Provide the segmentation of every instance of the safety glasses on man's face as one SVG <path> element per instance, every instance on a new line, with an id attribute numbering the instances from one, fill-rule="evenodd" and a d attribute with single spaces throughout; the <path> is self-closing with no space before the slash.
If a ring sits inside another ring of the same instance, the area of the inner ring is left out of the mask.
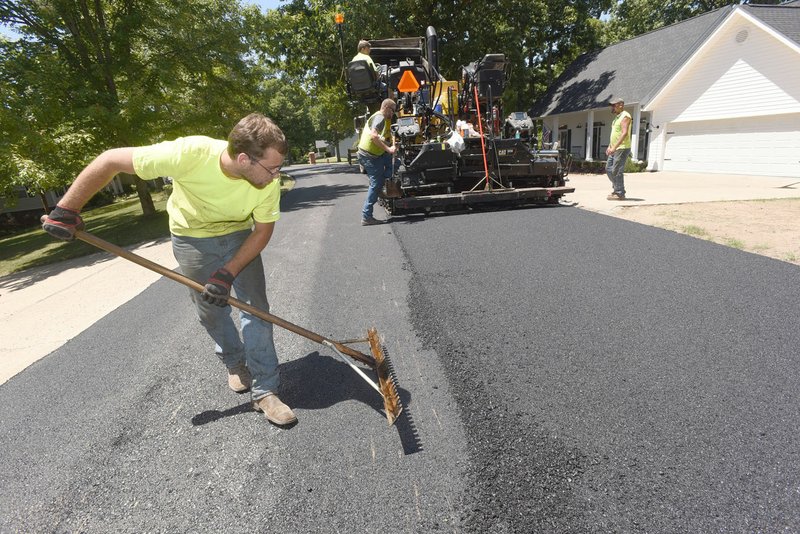
<path id="1" fill-rule="evenodd" d="M 278 175 L 282 167 L 282 164 L 272 169 L 268 168 L 258 161 L 258 159 L 248 155 L 251 162 L 255 163 L 262 167 L 269 175 L 273 177 Z"/>

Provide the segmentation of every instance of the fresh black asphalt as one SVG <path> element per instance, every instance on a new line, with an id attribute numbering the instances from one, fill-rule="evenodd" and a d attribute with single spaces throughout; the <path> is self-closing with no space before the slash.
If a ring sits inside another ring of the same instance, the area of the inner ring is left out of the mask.
<path id="1" fill-rule="evenodd" d="M 464 524 L 467 531 L 563 532 L 775 532 L 800 528 L 797 379 L 800 368 L 797 326 L 800 272 L 798 267 L 677 234 L 571 208 L 554 208 L 433 218 L 418 223 L 393 225 L 414 270 L 411 293 L 414 326 L 442 361 L 461 411 L 470 456 Z"/>
<path id="2" fill-rule="evenodd" d="M 800 269 L 793 265 L 579 209 L 559 207 L 401 218 L 388 225 L 362 228 L 358 223 L 366 179 L 345 166 L 296 167 L 297 187 L 284 198 L 282 219 L 264 256 L 272 313 L 335 339 L 360 337 L 371 324 L 379 328 L 393 361 L 406 411 L 394 427 L 387 427 L 377 394 L 327 348 L 279 329 L 275 334 L 282 366 L 283 398 L 297 410 L 300 422 L 288 431 L 270 425 L 225 385 L 224 373 L 189 305 L 186 288 L 163 279 L 0 388 L 0 532 L 606 532 L 791 532 L 800 528 L 800 483 L 798 377 Z M 35 321 L 57 320 L 50 309 Z"/>

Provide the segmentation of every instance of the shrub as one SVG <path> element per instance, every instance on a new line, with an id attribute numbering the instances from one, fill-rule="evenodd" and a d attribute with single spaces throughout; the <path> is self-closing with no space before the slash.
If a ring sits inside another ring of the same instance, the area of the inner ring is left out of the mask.
<path id="1" fill-rule="evenodd" d="M 624 173 L 636 173 L 645 171 L 647 166 L 647 162 L 645 161 L 635 160 L 629 157 L 625 164 Z"/>
<path id="2" fill-rule="evenodd" d="M 575 159 L 573 159 L 570 169 L 570 172 L 578 174 L 605 174 L 606 161 L 590 161 Z"/>
<path id="3" fill-rule="evenodd" d="M 110 192 L 106 190 L 101 190 L 92 197 L 87 203 L 83 209 L 86 210 L 93 208 L 104 206 L 108 205 L 113 203 L 115 199 L 114 195 Z"/>
<path id="4" fill-rule="evenodd" d="M 605 174 L 606 170 L 606 160 L 601 160 L 589 161 L 577 159 L 573 159 L 570 169 L 570 172 L 577 174 Z M 629 173 L 643 172 L 647 166 L 647 162 L 635 160 L 629 158 L 626 162 L 624 172 Z"/>

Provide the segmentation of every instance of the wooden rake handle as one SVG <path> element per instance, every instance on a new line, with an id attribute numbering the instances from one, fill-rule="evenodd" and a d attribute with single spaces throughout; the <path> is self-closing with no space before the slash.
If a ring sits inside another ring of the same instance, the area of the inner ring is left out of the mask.
<path id="1" fill-rule="evenodd" d="M 227 303 L 270 323 L 274 324 L 317 343 L 325 345 L 332 344 L 341 352 L 354 359 L 373 368 L 377 366 L 374 358 L 339 342 L 331 340 L 251 305 L 230 296 Z M 180 283 L 200 293 L 204 291 L 204 285 L 188 277 L 133 253 L 82 230 L 76 230 L 74 237 L 107 252 L 123 258 Z"/>

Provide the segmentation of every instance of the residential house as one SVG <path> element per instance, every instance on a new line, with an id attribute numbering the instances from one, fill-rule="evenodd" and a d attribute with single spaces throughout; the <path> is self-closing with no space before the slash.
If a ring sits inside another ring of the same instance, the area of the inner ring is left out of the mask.
<path id="1" fill-rule="evenodd" d="M 800 0 L 779 5 L 739 5 L 724 7 L 581 56 L 567 68 L 529 112 L 533 118 L 540 119 L 556 140 L 575 157 L 588 160 L 603 160 L 609 140 L 612 117 L 609 105 L 611 98 L 622 98 L 633 119 L 632 157 L 646 162 L 649 170 L 665 170 L 800 177 Z"/>

